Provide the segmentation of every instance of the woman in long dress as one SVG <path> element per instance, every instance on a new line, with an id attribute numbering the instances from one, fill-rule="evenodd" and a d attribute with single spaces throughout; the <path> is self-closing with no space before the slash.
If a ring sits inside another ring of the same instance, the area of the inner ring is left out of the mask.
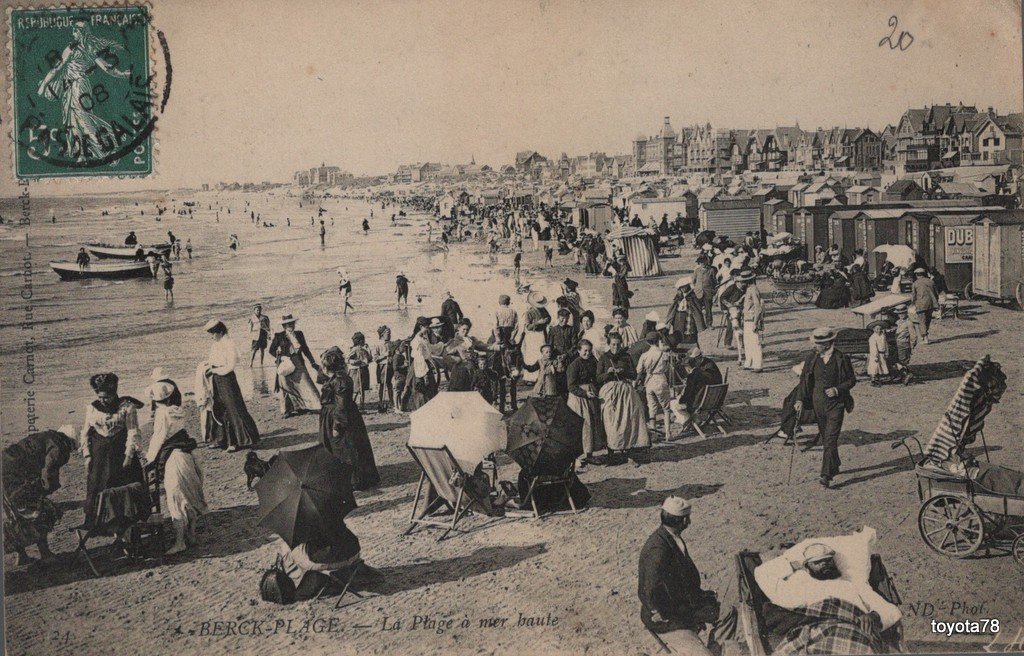
<path id="1" fill-rule="evenodd" d="M 524 374 L 524 381 L 533 382 L 538 378 L 536 369 L 532 372 L 528 369 L 537 363 L 541 355 L 541 347 L 547 342 L 547 330 L 551 322 L 551 317 L 546 308 L 547 300 L 544 295 L 536 292 L 532 292 L 526 297 L 530 306 L 525 315 L 525 330 L 522 351 L 523 362 L 527 367 Z"/>
<path id="2" fill-rule="evenodd" d="M 81 448 L 87 468 L 87 473 L 84 527 L 93 527 L 100 512 L 99 506 L 100 493 L 107 489 L 145 481 L 138 456 L 142 452 L 138 442 L 138 425 L 137 410 L 144 405 L 133 397 L 122 397 L 118 395 L 118 377 L 112 373 L 102 373 L 92 376 L 89 382 L 97 397 L 85 409 L 84 422 L 80 436 Z"/>
<path id="3" fill-rule="evenodd" d="M 339 347 L 333 347 L 321 355 L 321 380 L 320 439 L 322 446 L 353 468 L 353 489 L 366 490 L 377 486 L 381 481 L 375 462 L 373 451 L 363 419 L 353 397 L 353 381 L 346 371 L 346 359 Z"/>
<path id="4" fill-rule="evenodd" d="M 2 455 L 3 521 L 4 553 L 18 553 L 18 566 L 32 561 L 24 549 L 37 544 L 41 559 L 48 559 L 53 555 L 49 548 L 47 536 L 62 515 L 61 510 L 47 497 L 61 487 L 59 472 L 78 448 L 71 426 L 63 426 L 57 431 L 49 430 L 31 434 L 20 441 L 5 448 Z"/>
<path id="5" fill-rule="evenodd" d="M 290 314 L 285 314 L 282 319 L 283 330 L 275 334 L 269 350 L 277 363 L 276 390 L 279 394 L 280 411 L 285 418 L 306 412 L 316 412 L 320 409 L 319 393 L 305 364 L 307 359 L 313 369 L 319 371 L 319 366 L 313 357 L 303 333 L 295 328 L 297 319 Z"/>
<path id="6" fill-rule="evenodd" d="M 212 410 L 206 413 L 206 428 L 207 442 L 232 453 L 239 448 L 250 448 L 259 442 L 259 432 L 254 421 L 248 411 L 235 372 L 237 361 L 237 351 L 235 345 L 228 335 L 227 327 L 220 320 L 212 320 L 204 327 L 213 340 L 207 360 L 203 365 L 204 376 L 212 397 Z"/>
<path id="7" fill-rule="evenodd" d="M 627 452 L 633 449 L 640 449 L 650 447 L 651 443 L 644 415 L 643 401 L 633 385 L 636 378 L 636 371 L 629 353 L 624 349 L 621 336 L 617 333 L 611 333 L 609 343 L 609 350 L 600 357 L 597 366 L 596 384 L 600 385 L 599 394 L 601 409 L 609 456 L 615 451 Z"/>
<path id="8" fill-rule="evenodd" d="M 569 393 L 567 401 L 567 406 L 583 419 L 582 443 L 583 457 L 580 462 L 581 469 L 589 464 L 597 464 L 592 458 L 594 452 L 607 448 L 606 440 L 600 408 L 600 403 L 597 390 L 597 362 L 592 353 L 592 345 L 588 339 L 582 339 L 578 345 L 578 357 L 567 367 L 567 380 Z"/>
<path id="9" fill-rule="evenodd" d="M 195 526 L 199 516 L 208 512 L 203 489 L 203 474 L 193 454 L 197 444 L 188 434 L 186 428 L 187 417 L 181 406 L 182 398 L 180 391 L 173 381 L 163 379 L 151 384 L 149 394 L 155 408 L 152 434 L 146 456 L 147 466 L 155 469 L 166 493 L 166 510 L 171 517 L 175 532 L 175 542 L 166 555 L 172 555 L 184 551 L 188 544 L 195 544 Z"/>

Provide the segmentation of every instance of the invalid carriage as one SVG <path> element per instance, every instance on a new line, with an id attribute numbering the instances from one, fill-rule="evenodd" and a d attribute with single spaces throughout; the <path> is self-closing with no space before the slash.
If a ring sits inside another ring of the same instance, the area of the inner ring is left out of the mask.
<path id="1" fill-rule="evenodd" d="M 914 463 L 919 501 L 918 526 L 922 539 L 932 550 L 950 557 L 966 559 L 980 550 L 1009 552 L 1019 566 L 1024 567 L 1024 485 L 994 486 L 991 480 L 977 474 L 991 466 L 977 463 L 964 449 L 980 436 L 987 462 L 988 450 L 982 430 L 986 416 L 1005 390 L 1005 378 L 999 366 L 986 355 L 967 372 L 940 424 L 925 447 L 913 436 L 892 443 L 893 450 L 904 446 Z M 940 462 L 963 462 L 963 467 L 941 467 Z M 914 454 L 909 442 L 916 442 L 918 454 Z"/>

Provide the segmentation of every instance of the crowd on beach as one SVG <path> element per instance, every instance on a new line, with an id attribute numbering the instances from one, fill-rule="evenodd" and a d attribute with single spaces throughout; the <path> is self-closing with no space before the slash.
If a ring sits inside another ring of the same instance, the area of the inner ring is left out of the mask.
<path id="1" fill-rule="evenodd" d="M 836 248 L 816 252 L 812 262 L 773 258 L 776 235 L 749 233 L 735 242 L 722 235 L 687 233 L 687 226 L 666 216 L 651 231 L 656 248 L 691 237 L 698 254 L 694 271 L 676 280 L 674 296 L 639 319 L 631 316 L 631 264 L 625 251 L 605 234 L 572 225 L 558 209 L 520 210 L 508 207 L 464 208 L 442 219 L 433 203 L 412 199 L 400 210 L 435 212 L 439 249 L 468 239 L 487 245 L 491 258 L 511 253 L 516 293 L 524 295 L 528 309 L 520 316 L 509 294 L 500 294 L 492 310 L 470 319 L 449 290 L 435 315 L 417 317 L 411 327 L 380 325 L 371 339 L 357 331 L 346 346 L 332 345 L 316 357 L 295 315 L 283 312 L 276 332 L 262 303 L 252 306 L 247 344 L 216 318 L 202 328 L 211 341 L 208 356 L 197 365 L 193 387 L 200 435 L 189 435 L 190 411 L 185 408 L 180 384 L 155 369 L 143 400 L 120 394 L 116 373 L 97 373 L 89 381 L 95 394 L 79 431 L 67 426 L 31 435 L 4 451 L 5 546 L 28 562 L 27 546 L 37 545 L 43 559 L 51 557 L 46 537 L 62 514 L 47 497 L 59 487 L 59 471 L 78 450 L 88 469 L 84 529 L 90 529 L 143 503 L 137 493 L 156 479 L 164 491 L 175 537 L 167 555 L 179 554 L 196 541 L 196 520 L 208 511 L 197 449 L 207 447 L 233 452 L 257 446 L 261 434 L 245 403 L 253 390 L 246 371 L 271 357 L 280 416 L 319 415 L 318 444 L 348 467 L 352 490 L 367 491 L 382 483 L 363 416 L 369 411 L 407 413 L 420 409 L 441 392 L 475 392 L 506 416 L 519 409 L 522 391 L 533 397 L 561 399 L 584 422 L 575 473 L 594 467 L 644 464 L 652 444 L 679 439 L 711 418 L 705 405 L 710 392 L 727 382 L 717 363 L 704 354 L 699 337 L 716 326 L 737 367 L 756 375 L 764 371 L 765 304 L 757 283 L 759 276 L 806 275 L 819 282 L 818 307 L 841 307 L 870 300 L 873 293 L 863 252 L 847 263 Z M 696 633 L 711 626 L 709 645 L 735 631 L 735 614 L 722 613 L 715 593 L 701 589 L 701 580 L 679 534 L 690 525 L 690 502 L 670 496 L 662 507 L 661 526 L 648 542 L 640 558 L 640 593 L 643 622 L 687 653 L 705 653 Z M 823 453 L 819 482 L 827 489 L 841 469 L 838 442 L 845 415 L 853 410 L 852 390 L 857 383 L 850 357 L 836 346 L 842 332 L 823 325 L 808 336 L 813 347 L 795 369 L 800 379 L 786 400 L 778 437 L 795 441 L 802 424 L 816 424 Z M 944 290 L 940 276 L 915 263 L 902 272 L 886 266 L 875 280 L 888 279 L 897 291 L 904 273 L 912 277 L 910 301 L 868 326 L 868 371 L 872 384 L 911 381 L 910 362 L 914 345 L 927 342 L 929 327 Z M 586 277 L 609 280 L 610 324 L 597 324 L 604 308 L 586 308 L 576 280 L 566 276 L 553 300 L 522 281 L 520 265 L 525 242 L 544 252 L 549 266 L 556 249 Z M 284 550 L 296 585 L 308 571 L 336 569 L 361 561 L 357 538 L 345 528 L 340 539 L 311 541 Z M 518 485 L 489 481 L 481 466 L 463 484 L 479 489 L 489 512 L 517 509 L 525 493 L 522 475 Z M 791 608 L 839 596 L 853 606 L 850 615 L 880 615 L 879 633 L 899 620 L 899 611 L 863 592 L 837 592 L 811 600 L 803 593 Z M 815 542 L 803 548 L 791 571 L 805 573 L 810 581 L 834 581 L 836 549 Z M 354 311 L 352 277 L 339 268 L 340 312 Z M 395 279 L 396 306 L 408 307 L 411 280 L 400 270 Z M 150 412 L 153 428 L 147 447 L 142 444 L 139 413 Z M 584 506 L 589 494 L 574 478 L 573 499 Z M 173 281 L 168 255 L 151 264 Z M 168 232 L 173 254 L 180 260 L 181 241 Z M 395 200 L 377 198 L 383 214 Z M 621 225 L 639 225 L 620 211 Z M 374 570 L 366 565 L 361 573 L 372 578 Z M 124 244 L 138 244 L 133 232 Z"/>

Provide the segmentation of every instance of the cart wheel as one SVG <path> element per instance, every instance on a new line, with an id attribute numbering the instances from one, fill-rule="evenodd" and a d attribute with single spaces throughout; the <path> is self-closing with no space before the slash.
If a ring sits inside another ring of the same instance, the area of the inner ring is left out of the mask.
<path id="1" fill-rule="evenodd" d="M 965 286 L 963 290 L 963 299 L 969 301 L 974 299 L 973 288 L 973 282 L 968 282 Z"/>
<path id="2" fill-rule="evenodd" d="M 814 290 L 805 288 L 794 290 L 793 294 L 796 301 L 802 304 L 809 304 L 814 302 L 816 294 Z"/>
<path id="3" fill-rule="evenodd" d="M 785 291 L 778 290 L 773 292 L 769 292 L 767 295 L 768 300 L 776 305 L 781 307 L 786 305 L 787 295 Z"/>
<path id="4" fill-rule="evenodd" d="M 1018 535 L 1012 544 L 1011 551 L 1013 557 L 1016 563 L 1024 568 L 1024 532 L 1023 534 Z"/>
<path id="5" fill-rule="evenodd" d="M 919 530 L 923 539 L 929 547 L 938 552 L 951 557 L 962 558 L 974 553 L 983 542 L 984 532 L 982 517 L 972 502 L 965 498 L 953 495 L 941 494 L 928 499 L 921 507 L 918 519 Z"/>

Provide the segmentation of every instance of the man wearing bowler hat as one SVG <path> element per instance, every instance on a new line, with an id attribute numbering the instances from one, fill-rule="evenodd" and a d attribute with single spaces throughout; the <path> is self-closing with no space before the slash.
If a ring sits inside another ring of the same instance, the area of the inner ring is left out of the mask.
<path id="1" fill-rule="evenodd" d="M 836 333 L 832 328 L 822 327 L 815 330 L 812 335 L 814 350 L 804 359 L 797 399 L 793 408 L 799 418 L 805 403 L 811 404 L 817 419 L 819 434 L 817 440 L 821 441 L 823 448 L 823 457 L 819 482 L 826 488 L 830 487 L 832 480 L 839 471 L 841 463 L 838 450 L 838 441 L 845 413 L 853 411 L 854 402 L 850 391 L 857 382 L 849 357 L 834 347 Z"/>

